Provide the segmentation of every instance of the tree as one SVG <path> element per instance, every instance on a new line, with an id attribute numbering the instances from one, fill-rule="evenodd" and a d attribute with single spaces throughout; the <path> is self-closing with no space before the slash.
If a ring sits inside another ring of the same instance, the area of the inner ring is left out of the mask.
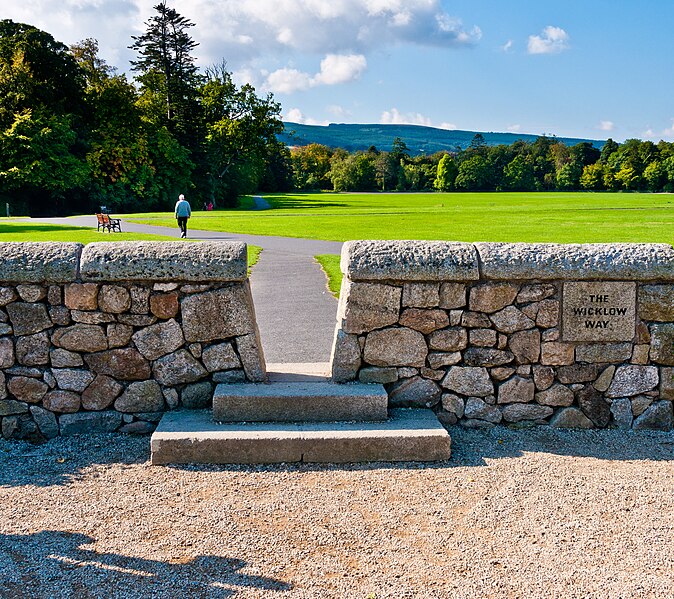
<path id="1" fill-rule="evenodd" d="M 512 191 L 526 191 L 535 189 L 534 169 L 531 159 L 519 154 L 504 168 L 503 175 L 503 188 Z"/>
<path id="2" fill-rule="evenodd" d="M 336 153 L 333 157 L 330 175 L 335 191 L 368 191 L 376 188 L 375 174 L 375 170 L 371 155 L 364 153 L 358 153 L 344 156 Z"/>
<path id="3" fill-rule="evenodd" d="M 594 191 L 602 190 L 605 187 L 604 182 L 605 167 L 602 163 L 598 162 L 597 163 L 588 165 L 584 167 L 580 178 L 580 184 L 583 189 Z"/>
<path id="4" fill-rule="evenodd" d="M 440 160 L 437 167 L 437 175 L 433 183 L 433 187 L 437 190 L 443 192 L 452 191 L 455 187 L 455 182 L 458 172 L 458 168 L 454 159 L 448 154 L 444 154 Z"/>
<path id="5" fill-rule="evenodd" d="M 460 163 L 456 180 L 456 187 L 470 191 L 481 191 L 488 190 L 490 185 L 491 169 L 489 162 L 482 155 L 475 155 Z"/>
<path id="6" fill-rule="evenodd" d="M 332 189 L 332 183 L 329 176 L 331 165 L 330 161 L 332 154 L 331 150 L 324 145 L 314 143 L 306 146 L 297 147 L 292 149 L 291 153 L 294 182 L 296 188 L 302 190 L 325 189 Z"/>

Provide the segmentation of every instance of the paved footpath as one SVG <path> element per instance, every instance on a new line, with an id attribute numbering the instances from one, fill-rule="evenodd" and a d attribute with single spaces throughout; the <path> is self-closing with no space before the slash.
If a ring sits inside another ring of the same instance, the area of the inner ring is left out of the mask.
<path id="1" fill-rule="evenodd" d="M 224 232 L 193 230 L 188 229 L 188 238 L 200 240 L 238 240 L 264 248 L 251 274 L 251 286 L 266 362 L 271 363 L 329 362 L 336 320 L 337 299 L 328 291 L 326 277 L 312 256 L 323 254 L 340 254 L 342 243 L 305 239 L 237 234 Z M 122 221 L 122 229 L 126 232 L 147 233 L 179 237 L 178 227 L 172 228 L 138 224 Z M 94 215 L 68 218 L 31 219 L 35 221 L 61 225 L 95 227 Z M 114 234 L 101 233 L 101 241 L 114 240 Z M 264 204 L 258 204 L 259 208 L 264 208 Z"/>

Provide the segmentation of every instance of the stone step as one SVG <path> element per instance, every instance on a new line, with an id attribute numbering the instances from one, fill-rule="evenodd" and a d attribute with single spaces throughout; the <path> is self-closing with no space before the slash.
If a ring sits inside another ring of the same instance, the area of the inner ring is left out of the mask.
<path id="1" fill-rule="evenodd" d="M 300 422 L 369 421 L 385 421 L 388 417 L 387 407 L 388 397 L 383 385 L 374 384 L 336 384 L 318 381 L 310 382 L 284 381 L 267 384 L 220 384 L 216 388 L 213 400 L 213 419 L 219 422 Z"/>
<path id="2" fill-rule="evenodd" d="M 432 411 L 420 409 L 393 409 L 387 422 L 299 423 L 218 423 L 213 420 L 210 412 L 199 410 L 168 412 L 164 415 L 151 439 L 151 464 L 257 464 L 299 462 L 344 463 L 378 461 L 394 462 L 401 461 L 435 461 L 449 459 L 451 450 L 451 439 Z"/>

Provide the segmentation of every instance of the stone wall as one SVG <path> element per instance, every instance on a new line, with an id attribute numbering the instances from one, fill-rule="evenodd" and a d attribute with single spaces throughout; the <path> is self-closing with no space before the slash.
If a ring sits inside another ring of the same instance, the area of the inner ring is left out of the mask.
<path id="1" fill-rule="evenodd" d="M 184 243 L 130 242 L 83 245 L 72 243 L 0 243 L 0 423 L 3 437 L 36 440 L 75 433 L 120 431 L 127 432 L 151 432 L 165 410 L 179 407 L 196 408 L 209 406 L 216 382 L 264 381 L 266 373 L 248 280 L 246 244 L 236 242 Z"/>
<path id="2" fill-rule="evenodd" d="M 674 395 L 674 251 L 671 246 L 623 244 L 589 245 L 361 241 L 345 243 L 342 254 L 343 283 L 332 360 L 333 379 L 339 382 L 358 381 L 385 383 L 391 406 L 431 406 L 444 423 L 486 428 L 499 423 L 527 426 L 535 424 L 579 428 L 609 427 L 671 430 Z"/>

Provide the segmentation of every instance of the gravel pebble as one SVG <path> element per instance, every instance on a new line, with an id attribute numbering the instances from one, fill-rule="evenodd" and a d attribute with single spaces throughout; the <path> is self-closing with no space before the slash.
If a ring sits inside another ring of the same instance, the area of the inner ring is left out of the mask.
<path id="1" fill-rule="evenodd" d="M 454 454 L 449 462 L 396 464 L 154 467 L 149 464 L 149 438 L 106 435 L 56 438 L 41 446 L 0 440 L 0 597 L 62 598 L 191 597 L 358 597 L 376 599 L 387 597 L 672 597 L 674 586 L 674 434 L 642 431 L 563 431 L 542 427 L 518 432 L 500 426 L 487 431 L 451 427 Z"/>

